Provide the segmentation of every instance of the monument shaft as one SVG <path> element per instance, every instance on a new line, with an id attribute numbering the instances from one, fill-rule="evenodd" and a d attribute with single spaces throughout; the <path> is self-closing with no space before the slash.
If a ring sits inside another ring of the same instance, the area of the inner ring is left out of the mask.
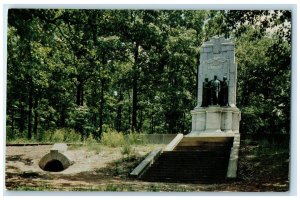
<path id="1" fill-rule="evenodd" d="M 202 133 L 239 133 L 240 112 L 236 105 L 237 68 L 235 61 L 234 43 L 230 40 L 228 40 L 223 37 L 213 37 L 212 39 L 204 43 L 201 47 L 200 61 L 198 77 L 198 87 L 197 106 L 191 111 L 192 117 L 192 132 L 188 135 L 198 135 Z"/>

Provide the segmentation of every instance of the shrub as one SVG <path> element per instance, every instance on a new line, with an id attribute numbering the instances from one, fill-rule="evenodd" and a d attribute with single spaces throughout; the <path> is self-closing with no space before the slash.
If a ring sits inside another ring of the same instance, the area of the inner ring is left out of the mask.
<path id="1" fill-rule="evenodd" d="M 8 142 L 6 143 L 15 144 L 30 143 L 35 142 L 31 140 L 29 140 L 25 137 L 19 137 L 17 138 L 6 141 Z"/>
<path id="2" fill-rule="evenodd" d="M 54 132 L 50 130 L 46 130 L 48 131 L 44 131 L 39 134 L 39 141 L 42 142 L 51 142 L 51 139 Z"/>
<path id="3" fill-rule="evenodd" d="M 58 129 L 53 132 L 55 133 L 53 133 L 50 141 L 55 142 L 62 142 L 64 141 L 64 137 L 65 131 L 64 129 Z"/>
<path id="4" fill-rule="evenodd" d="M 42 134 L 41 139 L 42 137 L 41 141 L 46 142 L 80 142 L 81 140 L 81 135 L 73 129 L 61 128 L 63 129 L 57 129 L 53 131 L 47 131 L 43 133 Z"/>
<path id="5" fill-rule="evenodd" d="M 23 131 L 25 132 L 20 132 L 17 130 L 16 129 L 14 133 L 10 132 L 9 131 L 11 130 L 7 130 L 6 133 L 6 142 L 10 144 L 14 144 L 27 143 L 31 143 L 36 142 L 36 139 L 28 139 L 27 136 L 27 132 Z"/>
<path id="6" fill-rule="evenodd" d="M 124 135 L 121 133 L 114 130 L 108 130 L 108 131 L 103 133 L 101 139 L 101 143 L 104 145 L 111 147 L 119 147 L 124 145 L 125 143 Z"/>
<path id="7" fill-rule="evenodd" d="M 81 137 L 80 133 L 77 132 L 73 129 L 69 129 L 65 132 L 64 133 L 64 141 L 67 142 L 79 142 L 81 141 Z"/>
<path id="8" fill-rule="evenodd" d="M 85 138 L 84 141 L 85 144 L 93 144 L 98 142 L 94 139 L 94 138 L 92 134 L 89 134 L 88 137 Z"/>
<path id="9" fill-rule="evenodd" d="M 122 149 L 122 151 L 121 151 L 123 155 L 130 155 L 132 152 L 132 148 L 130 144 L 126 142 L 123 146 Z"/>
<path id="10" fill-rule="evenodd" d="M 128 142 L 128 143 L 133 145 L 136 144 L 145 144 L 147 143 L 147 139 L 145 134 L 141 134 L 134 132 L 130 132 L 127 136 L 126 134 L 126 138 Z"/>
<path id="11" fill-rule="evenodd" d="M 108 184 L 105 189 L 104 191 L 117 191 L 118 189 L 118 187 L 117 186 L 112 184 Z"/>

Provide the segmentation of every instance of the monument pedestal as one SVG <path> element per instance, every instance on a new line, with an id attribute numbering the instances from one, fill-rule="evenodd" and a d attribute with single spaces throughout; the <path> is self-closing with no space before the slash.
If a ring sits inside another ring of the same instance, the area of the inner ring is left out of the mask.
<path id="1" fill-rule="evenodd" d="M 217 106 L 213 105 L 215 106 L 203 107 L 195 108 L 195 109 L 191 111 L 192 117 L 192 129 L 191 133 L 187 134 L 190 136 L 193 136 L 201 134 L 238 134 L 239 132 L 239 123 L 241 118 L 241 114 L 239 109 L 236 107 L 223 107 Z"/>

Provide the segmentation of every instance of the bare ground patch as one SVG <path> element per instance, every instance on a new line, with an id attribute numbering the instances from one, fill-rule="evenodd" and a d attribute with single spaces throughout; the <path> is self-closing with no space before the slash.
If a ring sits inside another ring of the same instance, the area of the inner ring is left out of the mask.
<path id="1" fill-rule="evenodd" d="M 84 146 L 79 146 L 74 148 L 70 148 L 69 155 L 74 159 L 75 163 L 67 169 L 61 172 L 45 172 L 38 167 L 38 162 L 41 157 L 50 150 L 51 146 L 7 147 L 6 156 L 6 188 L 9 190 L 31 190 L 54 191 L 147 191 L 155 192 L 158 191 L 198 192 L 207 191 L 243 191 L 247 192 L 252 191 L 288 191 L 289 187 L 288 173 L 289 155 L 286 151 L 269 152 L 256 144 L 241 145 L 238 172 L 238 179 L 233 180 L 229 180 L 221 184 L 197 184 L 175 183 L 146 182 L 130 178 L 129 174 L 140 161 L 152 150 L 162 145 L 142 145 L 134 146 L 131 154 L 127 155 L 122 153 L 122 148 L 111 148 L 103 146 L 99 149 L 94 151 Z"/>

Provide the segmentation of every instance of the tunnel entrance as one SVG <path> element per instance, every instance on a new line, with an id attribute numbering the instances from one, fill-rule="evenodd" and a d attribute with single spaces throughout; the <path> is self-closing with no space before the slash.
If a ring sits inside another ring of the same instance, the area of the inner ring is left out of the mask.
<path id="1" fill-rule="evenodd" d="M 64 170 L 64 167 L 62 163 L 58 160 L 51 160 L 47 162 L 43 170 L 51 172 L 59 172 Z"/>
<path id="2" fill-rule="evenodd" d="M 64 170 L 74 163 L 67 155 L 67 153 L 66 155 L 67 145 L 63 143 L 55 143 L 50 151 L 50 152 L 43 156 L 39 162 L 39 166 L 42 170 L 52 172 L 59 172 Z"/>

